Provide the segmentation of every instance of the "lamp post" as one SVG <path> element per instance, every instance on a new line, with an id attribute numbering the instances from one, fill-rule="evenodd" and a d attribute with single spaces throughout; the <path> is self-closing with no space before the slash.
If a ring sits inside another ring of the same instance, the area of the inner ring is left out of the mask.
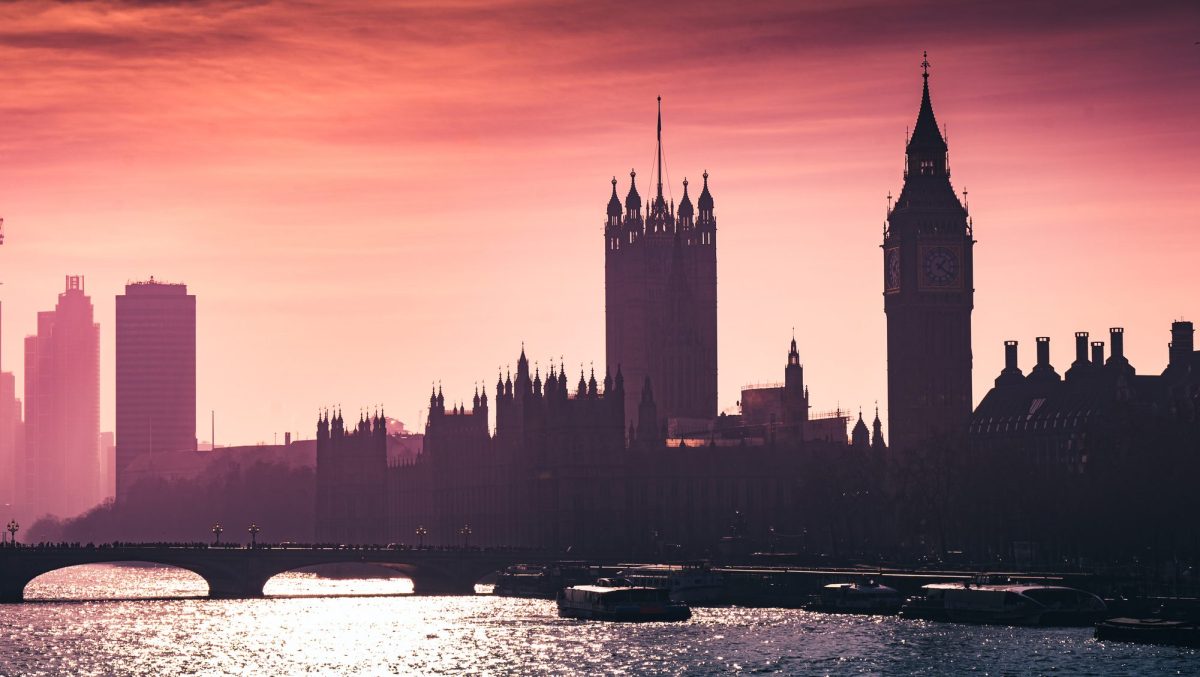
<path id="1" fill-rule="evenodd" d="M 459 534 L 463 536 L 464 542 L 464 549 L 469 546 L 469 538 L 472 533 L 471 526 L 468 523 L 459 529 Z"/>
<path id="2" fill-rule="evenodd" d="M 251 539 L 251 548 L 256 548 L 256 540 L 257 534 L 261 531 L 257 524 L 251 524 L 247 530 L 250 535 Z"/>
<path id="3" fill-rule="evenodd" d="M 415 534 L 418 538 L 418 547 L 423 549 L 423 539 L 426 534 L 427 536 L 428 530 L 423 526 L 418 526 L 415 531 Z"/>
<path id="4" fill-rule="evenodd" d="M 11 542 L 15 547 L 16 543 L 16 533 L 20 530 L 20 525 L 13 519 L 7 524 L 7 530 L 11 535 Z"/>
<path id="5" fill-rule="evenodd" d="M 218 547 L 220 544 L 220 536 L 223 531 L 223 526 L 218 522 L 213 525 L 212 529 L 215 539 L 215 543 Z"/>

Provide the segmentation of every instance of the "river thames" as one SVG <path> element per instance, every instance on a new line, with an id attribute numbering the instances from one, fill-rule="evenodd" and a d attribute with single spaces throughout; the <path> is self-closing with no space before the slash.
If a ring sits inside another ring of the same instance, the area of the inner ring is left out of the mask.
<path id="1" fill-rule="evenodd" d="M 198 675 L 683 674 L 692 675 L 758 673 L 813 675 L 868 674 L 1196 674 L 1200 667 L 1196 650 L 1095 642 L 1088 628 L 1054 629 L 983 627 L 885 618 L 830 615 L 783 609 L 702 608 L 686 623 L 628 625 L 558 619 L 552 601 L 490 597 L 416 597 L 405 579 L 328 579 L 305 573 L 287 573 L 269 581 L 266 600 L 207 600 L 204 580 L 186 571 L 157 567 L 94 565 L 49 573 L 32 582 L 26 590 L 27 603 L 0 606 L 0 672 L 4 675 Z"/>

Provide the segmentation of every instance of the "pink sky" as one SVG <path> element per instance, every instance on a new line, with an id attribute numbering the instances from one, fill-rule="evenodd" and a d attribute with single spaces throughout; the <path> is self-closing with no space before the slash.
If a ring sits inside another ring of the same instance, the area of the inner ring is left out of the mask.
<path id="1" fill-rule="evenodd" d="M 976 230 L 975 397 L 982 397 L 1001 367 L 1003 339 L 1021 340 L 1023 368 L 1032 362 L 1034 336 L 1051 335 L 1055 366 L 1068 367 L 1076 329 L 1106 341 L 1108 326 L 1125 326 L 1129 358 L 1142 373 L 1162 370 L 1171 319 L 1200 319 L 1195 269 L 1200 249 L 1200 10 L 1195 2 L 957 3 L 851 1 L 698 4 L 495 2 L 362 3 L 362 10 L 299 2 L 10 2 L 0 7 L 0 211 L 7 235 L 0 257 L 4 368 L 22 374 L 20 338 L 35 329 L 35 311 L 51 308 L 67 274 L 84 274 L 102 326 L 103 429 L 113 422 L 113 299 L 127 280 L 150 277 L 185 282 L 198 297 L 199 437 L 207 439 L 209 410 L 217 409 L 219 443 L 253 443 L 289 429 L 311 437 L 318 407 L 338 403 L 351 415 L 378 403 L 413 427 L 434 380 L 442 380 L 449 400 L 469 399 L 476 380 L 494 384 L 497 367 L 513 363 L 523 339 L 533 360 L 564 357 L 569 368 L 603 359 L 603 216 L 613 174 L 624 196 L 631 166 L 648 179 L 654 144 L 654 96 L 664 96 L 664 141 L 675 198 L 682 179 L 710 171 L 719 229 L 720 402 L 732 406 L 743 383 L 780 380 L 793 325 L 816 409 L 880 405 L 887 421 L 880 236 L 888 192 L 900 190 L 905 128 L 914 122 L 919 101 L 921 49 L 930 51 L 934 111 L 948 127 L 954 185 L 967 190 Z"/>

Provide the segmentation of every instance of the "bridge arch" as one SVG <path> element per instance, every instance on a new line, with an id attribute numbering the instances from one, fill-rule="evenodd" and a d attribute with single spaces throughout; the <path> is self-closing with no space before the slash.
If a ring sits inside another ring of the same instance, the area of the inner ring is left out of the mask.
<path id="1" fill-rule="evenodd" d="M 209 594 L 209 584 L 201 574 L 185 566 L 141 560 L 116 560 L 112 561 L 67 564 L 38 574 L 25 583 L 21 595 L 23 599 L 131 599 L 204 597 Z"/>
<path id="2" fill-rule="evenodd" d="M 403 565 L 354 561 L 350 562 L 310 565 L 280 571 L 268 579 L 264 587 L 264 595 L 268 597 L 307 596 L 313 595 L 328 596 L 393 596 L 414 593 L 413 572 L 411 568 Z"/>

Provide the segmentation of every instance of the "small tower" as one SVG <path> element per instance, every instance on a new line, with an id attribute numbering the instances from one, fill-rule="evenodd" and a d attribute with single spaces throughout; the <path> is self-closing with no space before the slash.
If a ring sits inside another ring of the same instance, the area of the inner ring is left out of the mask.
<path id="1" fill-rule="evenodd" d="M 804 385 L 803 366 L 800 362 L 796 340 L 793 332 L 785 370 L 785 382 L 783 394 L 785 423 L 790 424 L 804 423 L 808 420 L 809 407 L 808 394 Z"/>
<path id="2" fill-rule="evenodd" d="M 860 408 L 859 417 L 852 430 L 851 439 L 851 445 L 855 450 L 866 451 L 870 446 L 870 437 L 868 429 L 863 418 L 861 409 Z"/>
<path id="3" fill-rule="evenodd" d="M 871 447 L 873 451 L 882 452 L 886 450 L 886 444 L 883 436 L 882 425 L 879 415 L 878 405 L 875 409 L 875 417 L 872 426 L 872 436 Z"/>

